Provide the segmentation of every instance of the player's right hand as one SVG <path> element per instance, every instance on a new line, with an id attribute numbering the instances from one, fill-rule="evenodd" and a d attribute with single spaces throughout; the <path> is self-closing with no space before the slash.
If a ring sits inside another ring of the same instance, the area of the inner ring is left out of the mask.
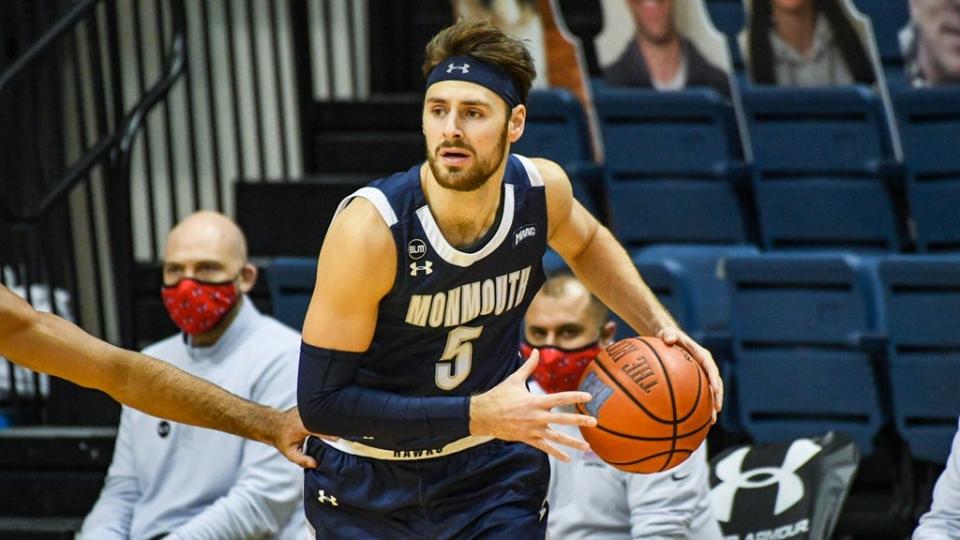
<path id="1" fill-rule="evenodd" d="M 591 416 L 573 413 L 553 412 L 553 408 L 563 405 L 574 405 L 590 401 L 591 394 L 579 391 L 571 391 L 542 395 L 531 394 L 527 388 L 527 381 L 536 368 L 539 358 L 539 351 L 535 349 L 525 363 L 515 372 L 489 391 L 472 397 L 470 403 L 470 431 L 472 435 L 492 436 L 501 440 L 522 442 L 533 446 L 562 461 L 569 461 L 570 457 L 554 445 L 563 445 L 583 451 L 589 450 L 589 446 L 586 442 L 551 429 L 550 424 L 561 424 L 594 427 L 598 421 Z"/>

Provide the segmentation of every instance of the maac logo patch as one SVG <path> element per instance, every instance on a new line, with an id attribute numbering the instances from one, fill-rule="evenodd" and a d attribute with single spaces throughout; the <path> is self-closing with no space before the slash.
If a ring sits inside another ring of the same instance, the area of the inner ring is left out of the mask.
<path id="1" fill-rule="evenodd" d="M 528 238 L 535 237 L 537 233 L 536 225 L 524 225 L 519 228 L 513 233 L 514 237 L 514 247 L 515 247 Z"/>

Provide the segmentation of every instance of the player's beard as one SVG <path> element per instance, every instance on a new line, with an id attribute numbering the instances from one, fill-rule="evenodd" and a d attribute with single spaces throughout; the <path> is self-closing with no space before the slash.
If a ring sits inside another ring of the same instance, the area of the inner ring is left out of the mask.
<path id="1" fill-rule="evenodd" d="M 496 147 L 492 153 L 482 156 L 477 153 L 472 146 L 458 141 L 441 143 L 432 151 L 427 150 L 428 163 L 435 179 L 444 188 L 465 192 L 475 191 L 484 185 L 500 166 L 505 158 L 505 153 L 508 127 L 506 122 Z M 445 167 L 439 163 L 439 151 L 449 148 L 462 148 L 469 151 L 475 159 L 475 163 L 466 168 L 460 167 Z"/>

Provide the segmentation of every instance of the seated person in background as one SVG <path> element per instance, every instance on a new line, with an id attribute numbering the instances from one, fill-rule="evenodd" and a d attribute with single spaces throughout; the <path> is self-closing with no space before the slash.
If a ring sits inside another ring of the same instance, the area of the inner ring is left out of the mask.
<path id="1" fill-rule="evenodd" d="M 592 452 L 570 451 L 571 462 L 565 463 L 551 458 L 551 475 L 548 497 L 550 508 L 548 523 L 549 537 L 563 540 L 579 539 L 682 538 L 696 540 L 719 539 L 723 536 L 710 508 L 709 474 L 705 446 L 701 446 L 689 459 L 672 470 L 654 474 L 634 474 L 620 471 L 606 464 Z M 583 370 L 602 348 L 612 343 L 616 328 L 607 309 L 583 284 L 570 274 L 560 273 L 548 279 L 532 302 L 525 316 L 523 352 L 526 357 L 537 347 L 540 351 L 540 359 L 531 383 L 531 392 L 556 392 L 575 389 Z M 581 439 L 578 427 L 558 425 L 554 428 Z"/>
<path id="2" fill-rule="evenodd" d="M 305 528 L 301 504 L 302 492 L 299 468 L 267 445 L 215 431 L 168 422 L 124 406 L 121 417 L 114 456 L 97 503 L 86 518 L 78 539 L 221 539 L 302 538 Z M 169 314 L 182 332 L 147 348 L 144 352 L 252 401 L 281 408 L 294 406 L 299 353 L 299 335 L 271 318 L 261 315 L 244 294 L 251 290 L 257 278 L 257 269 L 247 262 L 246 242 L 240 229 L 227 218 L 214 212 L 200 212 L 185 219 L 170 232 L 164 255 L 162 300 Z"/>
<path id="3" fill-rule="evenodd" d="M 901 45 L 904 53 L 907 75 L 912 86 L 921 87 L 960 83 L 960 0 L 910 0 L 911 22 L 901 35 Z"/>
<path id="4" fill-rule="evenodd" d="M 960 430 L 953 439 L 951 451 L 947 461 L 945 469 L 940 476 L 934 487 L 933 498 L 930 510 L 921 517 L 918 526 L 913 535 L 913 540 L 929 540 L 960 539 Z M 933 0 L 922 0 L 926 2 Z"/>
<path id="5" fill-rule="evenodd" d="M 864 45 L 851 23 L 847 18 L 837 0 L 753 0 L 747 34 L 747 62 L 750 78 L 756 84 L 806 87 L 874 83 L 876 78 Z"/>
<path id="6" fill-rule="evenodd" d="M 674 0 L 626 0 L 635 22 L 636 31 L 633 40 L 629 41 L 624 51 L 614 63 L 604 69 L 604 78 L 607 85 L 647 88 L 654 88 L 658 90 L 678 90 L 690 87 L 711 87 L 725 97 L 730 97 L 729 81 L 726 73 L 708 62 L 692 43 L 677 31 L 674 15 Z"/>

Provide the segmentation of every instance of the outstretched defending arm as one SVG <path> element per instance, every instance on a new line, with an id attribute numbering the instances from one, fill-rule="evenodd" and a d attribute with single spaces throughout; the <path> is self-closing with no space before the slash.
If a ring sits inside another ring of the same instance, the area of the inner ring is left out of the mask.
<path id="1" fill-rule="evenodd" d="M 293 462 L 306 467 L 315 467 L 315 461 L 301 453 L 298 446 L 307 435 L 295 410 L 285 412 L 248 401 L 232 394 L 213 384 L 193 376 L 166 363 L 145 355 L 115 347 L 88 334 L 78 327 L 55 315 L 38 312 L 17 295 L 0 285 L 0 355 L 22 366 L 68 380 L 85 387 L 101 390 L 120 402 L 149 414 L 179 422 L 215 429 L 273 445 Z"/>
<path id="2" fill-rule="evenodd" d="M 548 209 L 549 245 L 563 257 L 578 278 L 605 304 L 624 319 L 638 333 L 660 337 L 668 344 L 678 344 L 687 350 L 706 370 L 714 396 L 715 409 L 714 420 L 723 403 L 723 387 L 719 372 L 710 352 L 697 343 L 679 328 L 677 324 L 643 280 L 626 252 L 607 228 L 603 226 L 573 198 L 570 183 L 564 171 L 555 163 L 542 159 L 534 159 L 535 163 L 543 178 L 546 189 Z"/>

